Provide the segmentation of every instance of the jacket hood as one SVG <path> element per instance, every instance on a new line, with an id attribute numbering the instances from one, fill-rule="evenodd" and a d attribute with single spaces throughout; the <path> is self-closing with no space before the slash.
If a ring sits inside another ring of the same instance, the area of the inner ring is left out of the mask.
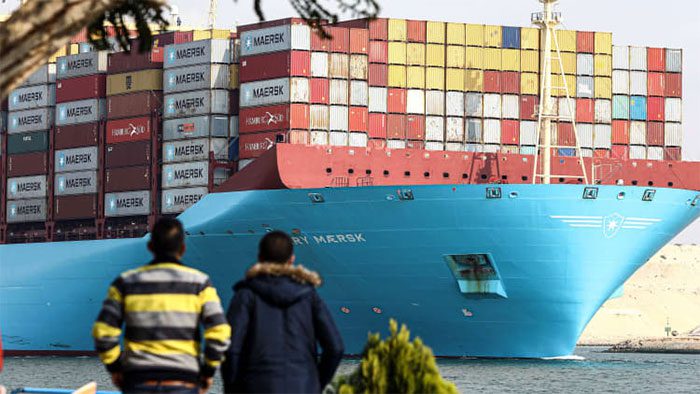
<path id="1" fill-rule="evenodd" d="M 248 288 L 265 300 L 267 302 L 277 306 L 284 307 L 290 306 L 321 285 L 322 281 L 318 273 L 307 269 L 300 265 L 286 265 L 274 263 L 255 263 L 246 273 L 246 279 L 237 283 L 234 287 L 234 291 L 244 287 Z"/>

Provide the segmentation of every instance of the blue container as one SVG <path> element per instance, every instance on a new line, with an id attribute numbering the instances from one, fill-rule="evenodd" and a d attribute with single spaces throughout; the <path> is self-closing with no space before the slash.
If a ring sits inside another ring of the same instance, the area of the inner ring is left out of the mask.
<path id="1" fill-rule="evenodd" d="M 520 154 L 525 155 L 534 155 L 535 153 L 535 149 L 537 149 L 533 146 L 521 146 L 520 149 Z"/>
<path id="2" fill-rule="evenodd" d="M 642 121 L 647 120 L 647 101 L 646 97 L 642 96 L 632 96 L 630 99 L 630 120 L 638 120 Z"/>
<path id="3" fill-rule="evenodd" d="M 237 161 L 239 158 L 239 139 L 238 137 L 234 137 L 229 140 L 229 160 L 232 161 Z"/>
<path id="4" fill-rule="evenodd" d="M 576 150 L 573 148 L 559 148 L 558 151 L 558 156 L 565 157 L 572 157 L 576 156 Z"/>
<path id="5" fill-rule="evenodd" d="M 502 26 L 502 44 L 503 48 L 512 49 L 520 49 L 521 41 L 521 31 L 520 27 L 514 27 Z"/>
<path id="6" fill-rule="evenodd" d="M 628 96 L 620 95 L 614 95 L 613 98 L 613 109 L 612 113 L 613 119 L 618 120 L 629 120 L 630 116 L 630 104 L 629 106 L 630 101 Z"/>

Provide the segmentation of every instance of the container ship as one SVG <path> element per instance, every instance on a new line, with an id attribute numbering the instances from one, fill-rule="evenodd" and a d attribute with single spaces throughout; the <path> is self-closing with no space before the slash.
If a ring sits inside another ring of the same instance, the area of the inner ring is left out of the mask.
<path id="1" fill-rule="evenodd" d="M 273 228 L 290 232 L 296 245 L 297 261 L 321 273 L 326 283 L 319 289 L 333 313 L 350 353 L 360 354 L 369 331 L 383 331 L 390 317 L 405 323 L 441 356 L 538 358 L 570 355 L 588 321 L 637 269 L 700 214 L 700 164 L 682 161 L 682 50 L 613 45 L 612 33 L 559 30 L 561 14 L 546 0 L 543 11 L 532 15 L 533 28 L 397 19 L 352 20 L 323 26 L 332 38 L 325 39 L 302 20 L 293 18 L 240 26 L 235 30 L 163 31 L 147 53 L 92 50 L 84 32 L 13 92 L 2 108 L 2 207 L 0 218 L 0 321 L 5 349 L 12 354 L 90 354 L 90 329 L 110 281 L 121 271 L 148 262 L 146 230 L 161 215 L 179 215 L 188 232 L 186 263 L 209 273 L 224 300 L 231 298 L 231 286 L 254 261 L 258 239 Z"/>

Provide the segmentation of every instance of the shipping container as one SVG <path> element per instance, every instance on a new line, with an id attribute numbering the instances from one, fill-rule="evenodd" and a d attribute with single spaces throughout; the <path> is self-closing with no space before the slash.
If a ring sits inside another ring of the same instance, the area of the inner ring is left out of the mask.
<path id="1" fill-rule="evenodd" d="M 97 122 L 106 118 L 106 104 L 105 99 L 87 99 L 89 100 L 84 100 L 58 104 L 56 107 L 56 125 L 61 126 L 86 123 L 92 123 Z"/>
<path id="2" fill-rule="evenodd" d="M 520 122 L 517 120 L 502 120 L 501 125 L 501 144 L 514 144 L 516 145 L 520 143 L 520 128 L 519 130 Z"/>
<path id="3" fill-rule="evenodd" d="M 666 49 L 666 55 L 665 64 L 667 72 L 678 73 L 682 72 L 682 50 L 678 49 Z"/>
<path id="4" fill-rule="evenodd" d="M 646 127 L 646 122 L 640 121 L 631 121 L 630 124 L 630 138 L 629 143 L 635 145 L 646 145 L 646 134 L 647 136 Z"/>
<path id="5" fill-rule="evenodd" d="M 576 78 L 576 97 L 581 98 L 594 98 L 594 78 L 586 76 L 580 76 Z"/>
<path id="6" fill-rule="evenodd" d="M 503 95 L 501 100 L 502 102 L 501 108 L 502 110 L 502 118 L 507 119 L 520 119 L 520 97 L 516 95 Z"/>
<path id="7" fill-rule="evenodd" d="M 648 71 L 653 71 L 664 72 L 666 68 L 665 63 L 665 50 L 662 48 L 653 48 L 649 47 L 651 48 L 647 48 L 647 67 Z"/>
<path id="8" fill-rule="evenodd" d="M 425 114 L 425 90 L 409 89 L 406 94 L 406 114 Z M 399 111 L 390 111 L 393 112 L 401 112 Z"/>
<path id="9" fill-rule="evenodd" d="M 368 57 L 370 63 L 387 64 L 388 62 L 388 46 L 387 42 L 379 41 L 370 41 L 369 46 L 369 52 Z"/>
<path id="10" fill-rule="evenodd" d="M 633 145 L 629 147 L 629 158 L 632 159 L 638 160 L 639 159 L 643 160 L 646 159 L 647 148 L 644 146 L 637 146 Z"/>
<path id="11" fill-rule="evenodd" d="M 55 102 L 62 103 L 91 99 L 104 98 L 106 94 L 106 74 L 97 74 L 88 76 L 72 78 L 58 81 L 56 85 L 56 95 Z"/>
<path id="12" fill-rule="evenodd" d="M 241 60 L 239 72 L 239 79 L 241 83 L 246 82 L 294 76 L 305 76 L 307 77 L 312 75 L 312 58 L 309 52 L 299 51 L 292 51 L 290 52 L 279 52 L 262 55 L 252 56 L 247 57 Z M 314 64 L 318 68 L 319 64 Z M 316 72 L 321 71 L 317 69 Z"/>
<path id="13" fill-rule="evenodd" d="M 151 142 L 147 140 L 141 141 L 127 142 L 109 145 L 106 146 L 105 159 L 105 168 L 111 168 L 133 166 L 145 166 L 150 164 L 152 156 L 151 147 Z"/>
<path id="14" fill-rule="evenodd" d="M 601 54 L 612 54 L 612 33 L 599 32 L 595 32 L 595 38 L 594 36 L 595 44 L 595 52 Z"/>
<path id="15" fill-rule="evenodd" d="M 647 160 L 664 160 L 664 152 L 663 147 L 656 147 L 652 146 L 647 148 Z"/>
<path id="16" fill-rule="evenodd" d="M 151 119 L 148 117 L 140 117 L 138 118 L 132 118 L 108 121 L 106 125 L 106 143 L 111 144 L 146 140 L 150 139 L 153 131 Z"/>
<path id="17" fill-rule="evenodd" d="M 612 158 L 625 160 L 629 159 L 629 153 L 630 147 L 627 145 L 613 145 L 611 151 L 611 156 Z"/>
<path id="18" fill-rule="evenodd" d="M 665 115 L 665 108 L 664 110 L 665 103 L 665 99 L 662 97 L 647 97 L 647 119 L 651 121 L 659 121 L 663 123 Z"/>
<path id="19" fill-rule="evenodd" d="M 349 96 L 348 85 L 348 80 L 338 80 L 334 79 L 330 80 L 329 87 L 329 103 L 332 105 L 348 105 Z"/>
<path id="20" fill-rule="evenodd" d="M 278 142 L 283 142 L 286 137 L 286 133 L 282 132 L 262 132 L 264 133 L 246 134 L 242 134 L 240 137 L 239 147 L 240 151 L 239 155 L 241 159 L 257 158 L 273 147 Z M 319 142 L 313 138 L 319 132 L 311 131 L 311 144 L 315 144 Z M 199 183 L 200 181 L 196 178 L 191 181 L 198 184 L 204 185 L 207 183 Z M 180 184 L 188 180 L 184 179 L 182 181 L 177 183 L 176 187 L 185 186 Z M 328 144 L 327 132 L 323 132 L 326 136 L 325 142 L 322 144 Z M 166 187 L 165 178 L 164 179 L 164 188 Z M 189 165 L 197 165 L 197 163 Z M 174 177 L 174 171 L 172 176 Z"/>
<path id="21" fill-rule="evenodd" d="M 466 116 L 471 117 L 483 117 L 483 94 L 479 93 L 466 93 Z"/>
<path id="22" fill-rule="evenodd" d="M 54 123 L 54 108 L 42 108 L 30 110 L 13 112 L 8 114 L 8 123 L 7 130 L 9 134 L 36 131 L 49 130 Z"/>
<path id="23" fill-rule="evenodd" d="M 162 173 L 162 186 L 164 189 L 169 188 L 181 187 L 204 186 L 208 185 L 209 169 L 209 161 L 202 161 L 200 162 L 188 162 L 163 165 Z M 274 146 L 275 140 L 263 142 L 267 146 L 266 150 Z M 246 145 L 244 138 L 250 135 L 241 135 L 241 144 Z M 241 156 L 243 159 L 243 149 L 241 149 Z"/>
<path id="24" fill-rule="evenodd" d="M 484 119 L 483 124 L 483 142 L 486 143 L 496 144 L 500 144 L 501 138 L 501 121 L 494 119 Z"/>
<path id="25" fill-rule="evenodd" d="M 7 201 L 7 214 L 6 219 L 7 223 L 17 223 L 42 222 L 46 220 L 47 216 L 47 202 L 45 198 L 40 199 L 14 200 Z"/>
<path id="26" fill-rule="evenodd" d="M 630 70 L 630 55 L 628 46 L 613 46 L 613 52 L 612 56 L 613 60 L 613 69 L 618 70 Z"/>
<path id="27" fill-rule="evenodd" d="M 386 87 L 388 84 L 388 66 L 381 64 L 369 64 L 369 70 L 368 81 L 370 86 Z"/>
<path id="28" fill-rule="evenodd" d="M 309 80 L 305 78 L 281 78 L 272 80 L 245 83 L 241 85 L 241 94 L 240 102 L 241 108 L 276 104 L 290 102 L 309 103 Z"/>
<path id="29" fill-rule="evenodd" d="M 311 78 L 309 84 L 310 85 L 309 102 L 312 104 L 329 104 L 330 88 L 330 80 L 323 78 Z"/>
<path id="30" fill-rule="evenodd" d="M 408 115 L 406 118 L 406 125 L 407 133 L 406 138 L 410 140 L 416 140 L 421 141 L 425 139 L 426 121 L 425 116 L 419 115 Z"/>
<path id="31" fill-rule="evenodd" d="M 391 88 L 393 89 L 388 89 L 387 98 L 387 111 L 391 113 L 406 113 L 406 109 L 407 91 L 404 89 L 395 89 Z"/>
<path id="32" fill-rule="evenodd" d="M 610 77 L 612 74 L 612 60 L 610 55 L 596 54 L 594 60 L 594 71 L 596 76 L 603 76 Z"/>
<path id="33" fill-rule="evenodd" d="M 665 77 L 664 73 L 659 73 L 650 72 L 648 75 L 648 96 L 654 96 L 663 97 L 665 92 Z"/>
<path id="34" fill-rule="evenodd" d="M 47 175 L 35 175 L 33 176 L 12 178 L 8 178 L 7 181 L 6 195 L 8 199 L 21 199 L 42 198 L 47 197 Z"/>
<path id="35" fill-rule="evenodd" d="M 273 52 L 293 50 L 310 50 L 311 40 L 311 31 L 309 26 L 293 24 L 291 25 L 278 26 L 248 31 L 241 32 L 241 56 L 243 57 Z"/>
<path id="36" fill-rule="evenodd" d="M 611 100 L 597 99 L 595 102 L 595 123 L 611 124 L 612 120 L 612 104 Z"/>
<path id="37" fill-rule="evenodd" d="M 132 167 L 107 168 L 105 171 L 105 192 L 109 193 L 141 190 L 150 188 L 152 175 L 149 166 L 135 166 Z"/>
<path id="38" fill-rule="evenodd" d="M 95 170 L 98 166 L 98 148 L 94 146 L 86 147 L 61 150 L 54 151 L 55 163 L 55 173 L 64 172 L 91 170 Z"/>
<path id="39" fill-rule="evenodd" d="M 8 135 L 7 142 L 7 147 L 6 147 L 8 155 L 15 155 L 36 152 L 46 152 L 49 147 L 49 135 L 47 131 L 39 131 L 37 132 L 31 132 Z"/>
<path id="40" fill-rule="evenodd" d="M 613 94 L 617 94 L 630 95 L 630 72 L 625 70 L 614 70 L 612 74 L 612 90 Z"/>
<path id="41" fill-rule="evenodd" d="M 133 216 L 148 215 L 150 212 L 150 193 L 147 189 L 143 191 L 138 191 L 118 193 L 113 193 L 105 194 L 105 217 L 114 217 Z"/>
<path id="42" fill-rule="evenodd" d="M 164 214 L 173 214 L 182 212 L 195 204 L 205 196 L 208 192 L 207 187 L 194 187 L 196 188 L 174 189 L 163 190 L 161 200 L 161 212 Z"/>
<path id="43" fill-rule="evenodd" d="M 576 124 L 576 133 L 578 141 L 580 147 L 585 148 L 593 148 L 594 130 L 594 126 L 591 124 Z"/>
<path id="44" fill-rule="evenodd" d="M 577 58 L 576 71 L 577 75 L 589 76 L 593 76 L 595 72 L 594 61 L 594 55 L 585 53 L 577 53 Z"/>
<path id="45" fill-rule="evenodd" d="M 445 142 L 445 118 L 440 116 L 426 116 L 425 119 L 426 126 L 425 129 L 425 137 L 427 141 L 432 141 Z"/>
<path id="46" fill-rule="evenodd" d="M 359 134 L 354 132 L 362 132 L 362 135 L 368 131 L 368 111 L 366 107 L 350 107 L 349 112 L 349 130 L 352 132 L 350 136 L 350 146 L 360 146 L 356 144 L 361 140 L 352 138 L 360 138 L 352 134 Z"/>
<path id="47" fill-rule="evenodd" d="M 81 172 L 63 173 L 55 175 L 54 190 L 54 194 L 57 196 L 78 195 L 85 194 L 93 194 L 97 193 L 97 171 L 83 171 Z"/>
<path id="48" fill-rule="evenodd" d="M 594 148 L 599 149 L 597 148 L 611 149 L 611 125 L 607 125 L 596 124 L 594 127 Z"/>
<path id="49" fill-rule="evenodd" d="M 241 111 L 240 122 L 241 132 L 246 133 L 290 129 L 307 129 L 309 126 L 309 106 L 301 104 L 294 104 L 292 105 L 280 105 L 265 107 L 246 108 Z"/>
<path id="50" fill-rule="evenodd" d="M 441 91 L 436 91 L 432 90 L 430 91 L 426 91 L 425 98 L 426 96 L 426 115 L 434 115 L 445 116 L 445 92 Z"/>
<path id="51" fill-rule="evenodd" d="M 348 146 L 349 142 L 349 133 L 344 131 L 331 131 L 329 134 L 329 145 L 334 146 Z"/>
<path id="52" fill-rule="evenodd" d="M 369 34 L 368 30 L 364 29 L 355 29 L 351 28 L 349 31 L 349 37 L 350 53 L 357 54 L 368 54 L 369 42 Z M 425 31 L 423 27 L 423 32 Z"/>
<path id="53" fill-rule="evenodd" d="M 387 139 L 387 122 L 386 115 L 382 113 L 369 113 L 368 118 L 368 133 L 370 138 Z"/>
<path id="54" fill-rule="evenodd" d="M 577 110 L 576 105 L 576 99 L 569 99 L 565 98 L 559 98 L 557 105 L 559 115 L 561 120 L 566 122 L 570 122 L 573 120 Z"/>
<path id="55" fill-rule="evenodd" d="M 163 94 L 159 91 L 144 91 L 134 93 L 119 95 L 108 96 L 106 100 L 107 102 L 107 119 L 111 120 L 115 119 L 139 117 L 151 115 L 161 111 L 163 104 Z"/>
<path id="56" fill-rule="evenodd" d="M 114 95 L 156 90 L 157 91 L 163 90 L 163 70 L 144 70 L 127 73 L 109 75 L 107 79 L 107 96 Z M 211 75 L 206 69 L 202 70 L 195 70 L 185 69 L 184 75 L 172 76 L 172 81 L 168 81 L 175 85 L 180 81 L 179 87 L 185 86 L 189 87 L 201 85 L 200 89 L 206 88 L 209 84 L 209 79 Z M 225 75 L 215 81 L 223 88 L 227 88 L 228 82 L 228 70 L 223 66 L 216 66 L 222 69 L 213 70 Z M 220 80 L 225 79 L 225 81 Z"/>
<path id="57" fill-rule="evenodd" d="M 349 65 L 349 78 L 355 80 L 368 80 L 368 57 L 364 55 L 351 55 Z"/>
<path id="58" fill-rule="evenodd" d="M 406 139 L 406 129 L 407 131 L 406 122 L 407 118 L 406 115 L 398 114 L 388 114 L 387 117 L 387 138 L 392 139 Z"/>
<path id="59" fill-rule="evenodd" d="M 459 92 L 446 92 L 446 115 L 450 116 L 465 117 L 465 93 Z"/>
<path id="60" fill-rule="evenodd" d="M 664 160 L 669 161 L 681 161 L 682 159 L 681 147 L 667 147 L 665 148 L 664 149 Z"/>
<path id="61" fill-rule="evenodd" d="M 666 98 L 664 106 L 665 108 L 665 120 L 668 122 L 682 122 L 682 100 L 679 98 Z"/>
<path id="62" fill-rule="evenodd" d="M 682 124 L 678 123 L 673 123 L 665 122 L 664 141 L 664 145 L 668 146 L 677 147 L 681 147 L 683 139 L 683 133 Z"/>
<path id="63" fill-rule="evenodd" d="M 7 177 L 16 177 L 48 173 L 48 158 L 46 152 L 35 152 L 33 153 L 15 155 L 8 155 L 7 160 Z"/>
<path id="64" fill-rule="evenodd" d="M 211 137 L 223 137 L 227 138 L 229 135 L 229 118 L 225 116 L 200 116 L 198 117 L 175 119 L 167 120 L 163 122 L 163 140 L 166 141 L 180 139 Z"/>
<path id="65" fill-rule="evenodd" d="M 190 117 L 202 115 L 217 114 L 226 115 L 229 111 L 229 94 L 227 90 L 201 90 L 174 94 L 165 96 L 165 105 L 163 117 L 166 119 L 180 117 Z"/>
<path id="66" fill-rule="evenodd" d="M 625 145 L 630 143 L 630 122 L 625 120 L 614 120 L 612 124 L 612 136 L 611 140 L 613 144 L 625 144 Z"/>
<path id="67" fill-rule="evenodd" d="M 483 94 L 483 116 L 486 118 L 501 118 L 501 106 L 502 104 L 501 99 L 501 95 L 497 94 Z"/>
<path id="68" fill-rule="evenodd" d="M 18 111 L 35 109 L 45 107 L 54 106 L 56 102 L 56 85 L 52 84 L 48 85 L 40 85 L 18 88 L 12 91 L 9 96 L 9 103 L 8 107 L 9 111 Z"/>
<path id="69" fill-rule="evenodd" d="M 165 94 L 195 90 L 214 89 L 227 89 L 229 84 L 229 70 L 227 65 L 215 64 L 205 64 L 165 70 L 163 74 L 163 89 Z M 108 79 L 108 95 L 111 86 Z M 249 84 L 242 84 L 242 88 L 247 85 Z M 156 87 L 149 90 L 158 90 Z M 110 79 L 114 76 L 109 76 Z"/>
<path id="70" fill-rule="evenodd" d="M 350 105 L 359 106 L 368 106 L 368 87 L 367 82 L 363 81 L 356 81 L 352 80 L 354 81 L 350 81 Z"/>
<path id="71" fill-rule="evenodd" d="M 594 100 L 590 99 L 581 98 L 576 100 L 576 122 L 581 123 L 593 123 L 594 119 L 595 107 Z"/>
<path id="72" fill-rule="evenodd" d="M 467 118 L 465 127 L 466 131 L 466 141 L 470 142 L 483 143 L 483 124 L 482 119 Z"/>
<path id="73" fill-rule="evenodd" d="M 329 131 L 329 107 L 325 105 L 310 105 L 310 119 L 309 124 L 311 130 L 316 130 Z"/>
<path id="74" fill-rule="evenodd" d="M 200 40 L 182 44 L 168 45 L 165 48 L 165 56 L 163 64 L 164 69 L 202 64 L 210 64 L 214 63 L 227 64 L 231 63 L 231 48 L 229 39 L 214 39 L 212 40 Z"/>
<path id="75" fill-rule="evenodd" d="M 328 145 L 329 143 L 329 132 L 327 131 L 316 131 L 312 130 L 310 133 L 310 144 L 313 145 Z"/>
<path id="76" fill-rule="evenodd" d="M 484 75 L 483 71 L 479 70 L 467 70 L 465 73 L 465 90 L 468 92 L 482 92 L 483 90 L 484 79 Z"/>
<path id="77" fill-rule="evenodd" d="M 349 114 L 348 107 L 344 106 L 331 105 L 329 108 L 329 125 L 331 131 L 336 131 L 349 132 L 349 126 L 348 122 L 349 118 Z"/>
<path id="78" fill-rule="evenodd" d="M 629 96 L 615 95 L 613 98 L 613 112 L 612 114 L 614 119 L 626 120 L 630 118 L 630 100 Z"/>
<path id="79" fill-rule="evenodd" d="M 647 71 L 647 47 L 629 47 L 630 61 L 630 70 L 637 71 Z"/>
<path id="80" fill-rule="evenodd" d="M 520 96 L 520 113 L 521 119 L 526 120 L 537 120 L 539 116 L 538 106 L 539 106 L 539 96 Z"/>
<path id="81" fill-rule="evenodd" d="M 646 141 L 647 145 L 654 146 L 664 146 L 664 122 L 647 122 L 647 130 Z"/>
<path id="82" fill-rule="evenodd" d="M 108 64 L 108 52 L 104 51 L 97 52 L 90 52 L 67 56 L 58 58 L 57 63 L 57 79 L 64 79 L 101 73 L 106 73 Z"/>
<path id="83" fill-rule="evenodd" d="M 22 87 L 27 86 L 47 84 L 52 84 L 56 82 L 56 64 L 45 64 L 36 71 L 29 76 L 20 86 Z"/>
<path id="84" fill-rule="evenodd" d="M 238 89 L 240 86 L 240 77 L 239 79 L 240 64 L 231 64 L 229 67 L 229 89 Z"/>
<path id="85" fill-rule="evenodd" d="M 630 120 L 647 120 L 647 98 L 643 96 L 631 96 L 630 99 Z"/>
<path id="86" fill-rule="evenodd" d="M 163 69 L 164 53 L 163 48 L 154 48 L 151 50 L 143 53 L 133 52 L 127 52 L 111 53 L 108 58 L 108 74 L 114 74 L 125 73 L 150 69 Z"/>
<path id="87" fill-rule="evenodd" d="M 647 72 L 634 71 L 630 73 L 630 94 L 635 95 L 646 96 L 647 94 L 648 81 Z"/>

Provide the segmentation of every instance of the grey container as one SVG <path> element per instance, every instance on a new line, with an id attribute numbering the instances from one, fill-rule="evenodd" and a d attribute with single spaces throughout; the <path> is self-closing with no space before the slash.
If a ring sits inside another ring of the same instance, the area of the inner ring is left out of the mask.
<path id="1" fill-rule="evenodd" d="M 200 161 L 198 162 L 189 162 L 164 165 L 162 171 L 162 189 L 171 188 L 201 186 L 208 186 L 209 170 L 209 161 Z"/>
<path id="2" fill-rule="evenodd" d="M 9 111 L 16 111 L 40 108 L 45 107 L 55 106 L 56 102 L 56 84 L 50 84 L 48 85 L 40 85 L 18 88 L 11 93 L 9 99 Z"/>
<path id="3" fill-rule="evenodd" d="M 266 53 L 290 50 L 310 50 L 311 31 L 309 26 L 303 25 L 284 25 L 267 28 L 248 31 L 241 33 L 240 44 L 240 48 L 241 56 L 248 56 Z"/>
<path id="4" fill-rule="evenodd" d="M 209 64 L 205 64 L 165 70 L 163 77 L 163 89 L 165 94 L 189 91 L 211 89 L 228 89 L 229 83 L 229 66 L 219 64 L 213 65 Z"/>
<path id="5" fill-rule="evenodd" d="M 7 112 L 3 111 L 0 111 L 0 134 L 2 134 L 6 131 L 7 125 Z"/>
<path id="6" fill-rule="evenodd" d="M 231 49 L 230 40 L 226 39 L 213 39 L 211 40 L 201 40 L 180 44 L 167 45 L 165 48 L 164 69 L 202 64 L 213 63 L 227 64 L 231 63 Z"/>
<path id="7" fill-rule="evenodd" d="M 36 71 L 32 74 L 20 85 L 21 87 L 44 84 L 52 84 L 56 82 L 56 63 L 51 63 L 43 66 Z"/>
<path id="8" fill-rule="evenodd" d="M 37 152 L 46 152 L 49 147 L 49 138 L 48 131 L 36 131 L 38 132 L 33 132 L 14 134 L 8 135 L 7 148 L 7 154 L 19 154 Z"/>
<path id="9" fill-rule="evenodd" d="M 57 58 L 57 79 L 64 79 L 90 75 L 107 72 L 108 60 L 108 52 L 104 51 L 98 52 L 89 52 L 61 57 Z"/>
<path id="10" fill-rule="evenodd" d="M 7 199 L 25 199 L 46 197 L 48 195 L 47 190 L 47 175 L 36 175 L 34 176 L 20 177 L 7 179 Z"/>
<path id="11" fill-rule="evenodd" d="M 47 216 L 47 202 L 45 198 L 39 199 L 15 200 L 9 200 L 7 203 L 7 223 L 41 222 L 46 220 Z"/>
<path id="12" fill-rule="evenodd" d="M 171 141 L 163 143 L 163 163 L 170 163 L 192 161 L 200 161 L 209 159 L 209 152 L 213 152 L 217 160 L 228 160 L 228 138 L 214 138 L 208 139 L 204 139 L 194 139 Z"/>
<path id="13" fill-rule="evenodd" d="M 83 171 L 79 172 L 63 173 L 55 175 L 54 192 L 56 196 L 78 195 L 85 194 L 92 194 L 97 193 L 97 175 L 96 171 Z"/>
<path id="14" fill-rule="evenodd" d="M 164 118 L 190 117 L 195 116 L 211 114 L 218 114 L 227 115 L 229 110 L 229 94 L 228 90 L 202 90 L 175 94 L 165 96 Z"/>
<path id="15" fill-rule="evenodd" d="M 163 122 L 163 141 L 185 139 L 211 137 L 223 137 L 227 138 L 229 134 L 229 118 L 226 116 L 200 116 L 198 117 L 193 117 L 167 120 Z"/>
<path id="16" fill-rule="evenodd" d="M 61 126 L 97 122 L 106 118 L 106 99 L 89 99 L 85 100 L 75 101 L 66 103 L 58 104 L 56 108 L 56 125 Z"/>
<path id="17" fill-rule="evenodd" d="M 288 103 L 290 100 L 290 78 L 280 78 L 276 79 L 244 83 L 241 85 L 240 102 L 240 108 L 262 106 L 283 103 Z"/>
<path id="18" fill-rule="evenodd" d="M 161 212 L 164 214 L 168 214 L 179 213 L 184 211 L 196 203 L 208 193 L 207 187 L 196 187 L 194 188 L 174 189 L 164 190 L 162 191 L 161 200 Z"/>
<path id="19" fill-rule="evenodd" d="M 113 193 L 105 194 L 105 217 L 136 216 L 148 215 L 150 212 L 150 192 L 146 190 L 144 191 L 140 191 Z"/>
<path id="20" fill-rule="evenodd" d="M 90 170 L 96 170 L 98 166 L 98 148 L 95 146 L 88 146 L 90 147 L 85 147 L 55 151 L 55 173 Z"/>
<path id="21" fill-rule="evenodd" d="M 8 125 L 7 129 L 9 134 L 16 133 L 21 133 L 33 131 L 49 130 L 54 123 L 54 108 L 49 107 L 30 110 L 13 112 L 8 115 Z"/>

